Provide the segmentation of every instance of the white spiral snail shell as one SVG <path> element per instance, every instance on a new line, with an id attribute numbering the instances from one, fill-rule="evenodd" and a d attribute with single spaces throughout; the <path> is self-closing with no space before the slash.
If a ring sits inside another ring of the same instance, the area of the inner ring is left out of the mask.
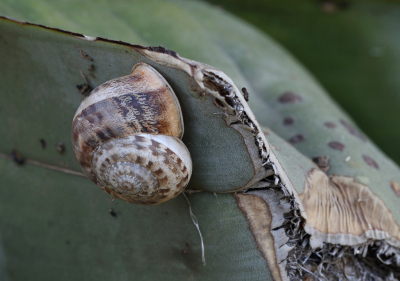
<path id="1" fill-rule="evenodd" d="M 113 197 L 136 204 L 153 205 L 159 204 L 178 196 L 188 184 L 192 171 L 192 161 L 188 150 L 181 140 L 184 129 L 181 110 L 177 97 L 165 79 L 152 67 L 144 63 L 138 63 L 132 70 L 131 74 L 126 76 L 107 81 L 95 89 L 83 100 L 74 117 L 72 128 L 72 140 L 74 153 L 85 174 L 102 189 Z"/>

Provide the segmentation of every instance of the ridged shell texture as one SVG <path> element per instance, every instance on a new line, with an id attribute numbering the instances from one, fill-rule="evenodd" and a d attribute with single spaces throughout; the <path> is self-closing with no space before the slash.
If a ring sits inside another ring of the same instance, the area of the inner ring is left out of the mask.
<path id="1" fill-rule="evenodd" d="M 179 103 L 172 89 L 166 81 L 155 69 L 144 63 L 138 63 L 133 69 L 130 75 L 110 80 L 93 90 L 89 96 L 83 100 L 74 117 L 72 128 L 72 142 L 75 155 L 87 176 L 104 190 L 114 197 L 133 203 L 150 205 L 159 204 L 175 197 L 182 192 L 188 183 L 192 172 L 192 165 L 189 152 L 181 140 L 183 133 L 183 124 L 182 115 Z"/>

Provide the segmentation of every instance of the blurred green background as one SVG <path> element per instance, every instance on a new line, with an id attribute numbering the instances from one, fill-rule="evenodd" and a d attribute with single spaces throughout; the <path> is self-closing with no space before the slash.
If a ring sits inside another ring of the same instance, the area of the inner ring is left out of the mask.
<path id="1" fill-rule="evenodd" d="M 400 1 L 352 1 L 282 0 L 278 1 L 270 0 L 208 0 L 206 1 L 234 14 L 257 27 L 272 37 L 293 54 L 316 78 L 368 136 L 391 158 L 399 164 L 400 160 L 400 134 L 399 129 L 400 117 L 399 113 L 400 105 Z"/>

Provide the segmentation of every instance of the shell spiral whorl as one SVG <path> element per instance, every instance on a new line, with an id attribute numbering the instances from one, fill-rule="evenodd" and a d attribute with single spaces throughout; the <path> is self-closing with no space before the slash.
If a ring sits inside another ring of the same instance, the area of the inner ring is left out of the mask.
<path id="1" fill-rule="evenodd" d="M 105 177 L 106 181 L 104 183 L 105 185 L 109 184 L 115 189 L 117 193 L 122 194 L 126 196 L 134 196 L 138 195 L 143 198 L 148 197 L 154 196 L 154 192 L 157 192 L 159 188 L 159 184 L 157 178 L 147 169 L 135 163 L 124 161 L 122 162 L 117 162 L 110 166 L 106 173 Z"/>
<path id="2" fill-rule="evenodd" d="M 114 197 L 133 203 L 149 205 L 159 204 L 175 197 L 182 192 L 190 180 L 192 169 L 192 164 L 189 152 L 181 140 L 183 133 L 183 121 L 180 106 L 173 91 L 166 81 L 155 69 L 144 63 L 138 63 L 133 69 L 130 75 L 111 80 L 99 86 L 88 97 L 84 99 L 74 118 L 72 129 L 72 139 L 75 156 L 89 178 L 105 191 Z"/>

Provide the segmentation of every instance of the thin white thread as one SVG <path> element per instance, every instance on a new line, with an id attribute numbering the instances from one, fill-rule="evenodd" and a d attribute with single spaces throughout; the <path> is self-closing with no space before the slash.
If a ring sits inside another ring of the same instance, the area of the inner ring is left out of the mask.
<path id="1" fill-rule="evenodd" d="M 186 193 L 182 193 L 185 198 L 187 201 L 189 206 L 189 210 L 191 218 L 199 233 L 199 234 L 201 241 L 202 257 L 202 261 L 204 266 L 206 265 L 205 254 L 204 243 L 203 239 L 197 219 L 193 213 L 191 208 L 191 204 L 189 200 L 185 194 Z"/>

